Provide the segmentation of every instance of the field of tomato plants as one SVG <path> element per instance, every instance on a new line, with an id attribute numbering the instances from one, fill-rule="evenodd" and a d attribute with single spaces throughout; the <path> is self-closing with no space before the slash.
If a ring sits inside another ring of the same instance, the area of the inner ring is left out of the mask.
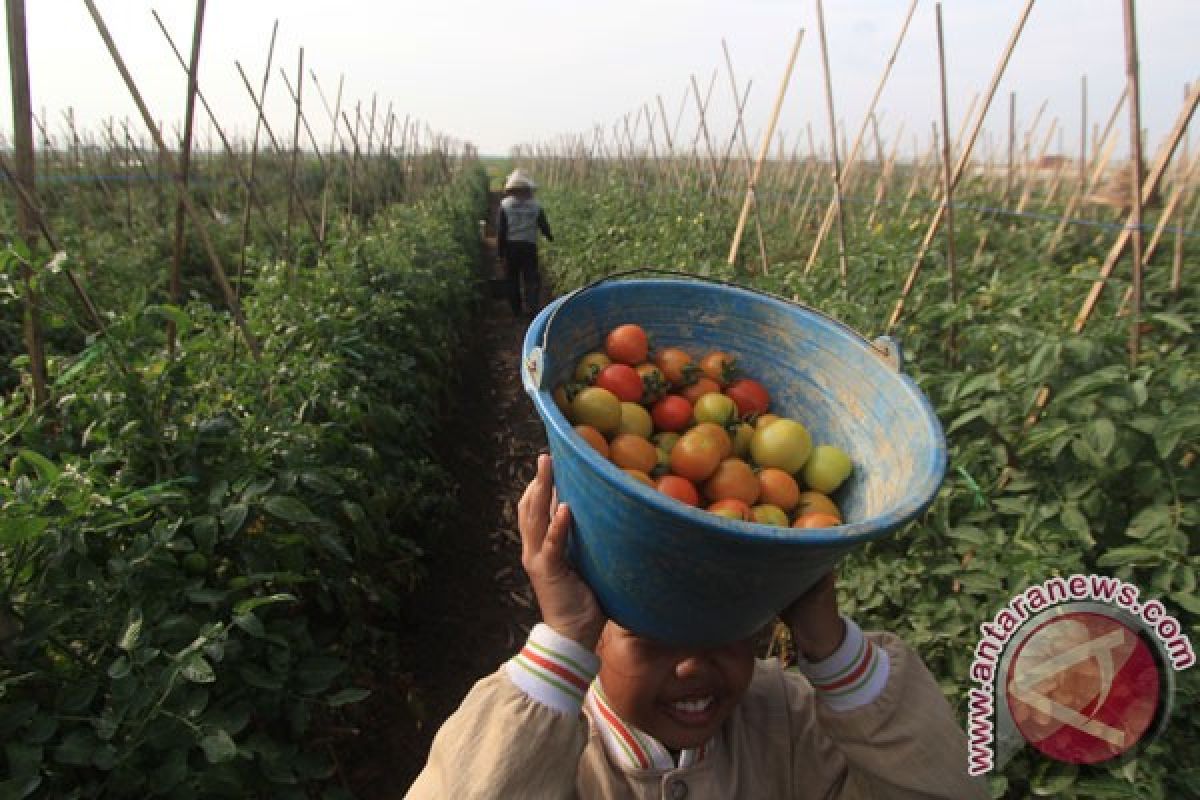
<path id="1" fill-rule="evenodd" d="M 965 720 L 969 666 L 981 629 L 1018 591 L 1056 575 L 1098 573 L 1126 579 L 1166 606 L 1194 642 L 1200 637 L 1200 549 L 1200 476 L 1193 464 L 1200 437 L 1200 364 L 1196 350 L 1200 299 L 1194 279 L 1172 292 L 1169 253 L 1147 263 L 1137 366 L 1129 360 L 1129 319 L 1119 311 L 1130 277 L 1118 267 L 1084 331 L 1073 334 L 1070 327 L 1115 233 L 1098 214 L 1089 225 L 1075 225 L 1051 248 L 1062 207 L 1050 205 L 1043 216 L 994 213 L 1003 202 L 982 179 L 961 186 L 956 234 L 958 300 L 953 299 L 941 244 L 932 250 L 893 334 L 903 345 L 907 369 L 931 399 L 949 437 L 950 463 L 945 485 L 933 506 L 920 522 L 851 556 L 840 571 L 843 608 L 870 627 L 895 631 L 916 646 Z M 607 275 L 639 267 L 672 269 L 756 287 L 816 307 L 870 337 L 884 331 L 937 201 L 923 188 L 902 203 L 903 182 L 888 204 L 847 206 L 847 275 L 843 285 L 832 237 L 808 273 L 805 269 L 825 198 L 810 207 L 803 197 L 770 200 L 758 218 L 770 265 L 765 270 L 750 232 L 734 265 L 726 262 L 742 197 L 712 191 L 706 176 L 630 162 L 607 167 L 546 159 L 534 170 L 563 176 L 541 193 L 558 235 L 546 260 L 558 292 L 570 291 Z M 1181 798 L 1200 794 L 1200 724 L 1191 712 L 1200 697 L 1200 671 L 1179 672 L 1173 713 L 1163 736 L 1133 760 L 1108 768 L 1078 768 L 1019 755 L 990 781 L 994 796 Z M 1049 400 L 1035 425 L 1025 425 L 1043 385 L 1051 388 Z M 1200 248 L 1193 233 L 1182 244 L 1185 263 L 1196 263 Z"/>
<path id="2" fill-rule="evenodd" d="M 370 693 L 355 681 L 393 654 L 398 640 L 383 628 L 422 574 L 421 551 L 450 500 L 450 479 L 433 451 L 438 412 L 455 388 L 453 362 L 478 296 L 478 219 L 486 212 L 486 177 L 482 168 L 434 153 L 405 161 L 404 180 L 385 158 L 373 173 L 360 163 L 356 201 L 345 201 L 346 182 L 336 186 L 322 240 L 297 226 L 285 240 L 282 207 L 262 211 L 243 240 L 219 189 L 195 189 L 216 221 L 206 226 L 239 290 L 241 307 L 262 352 L 253 358 L 209 282 L 205 255 L 192 233 L 185 249 L 183 302 L 168 303 L 165 268 L 171 257 L 168 193 L 153 184 L 131 193 L 87 181 L 46 192 L 45 219 L 69 259 L 35 273 L 42 304 L 51 404 L 34 405 L 21 346 L 22 263 L 38 267 L 51 260 L 48 249 L 5 240 L 0 345 L 5 361 L 0 417 L 0 797 L 348 797 L 333 760 L 343 711 Z M 63 277 L 70 268 L 101 312 L 105 332 L 94 331 Z M 320 209 L 321 185 L 314 179 L 302 199 Z M 426 157 L 437 175 L 419 182 Z M 11 205 L 4 208 L 5 229 L 13 230 Z"/>

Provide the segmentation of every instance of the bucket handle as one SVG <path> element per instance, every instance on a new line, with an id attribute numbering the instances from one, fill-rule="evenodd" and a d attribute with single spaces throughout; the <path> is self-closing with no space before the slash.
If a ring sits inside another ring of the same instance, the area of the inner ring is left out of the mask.
<path id="1" fill-rule="evenodd" d="M 546 323 L 542 336 L 541 347 L 533 349 L 525 363 L 525 376 L 529 383 L 525 388 L 541 388 L 542 376 L 542 355 L 546 350 L 551 328 L 557 315 L 567 306 L 571 299 L 605 282 L 633 275 L 648 273 L 703 281 L 750 292 L 795 306 L 820 317 L 862 341 L 896 372 L 901 372 L 903 368 L 903 352 L 898 341 L 886 334 L 871 340 L 846 324 L 819 310 L 798 301 L 759 289 L 716 278 L 678 271 L 646 266 L 629 269 L 603 276 L 570 292 L 552 312 Z"/>

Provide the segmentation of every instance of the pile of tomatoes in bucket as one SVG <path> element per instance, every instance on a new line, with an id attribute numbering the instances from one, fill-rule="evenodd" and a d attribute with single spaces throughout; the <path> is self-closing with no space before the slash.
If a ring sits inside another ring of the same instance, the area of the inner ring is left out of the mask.
<path id="1" fill-rule="evenodd" d="M 639 324 L 618 325 L 607 336 L 602 349 L 587 353 L 577 363 L 571 380 L 555 388 L 554 400 L 580 437 L 604 457 L 635 479 L 685 504 L 729 518 L 793 528 L 830 528 L 844 522 L 833 495 L 853 470 L 853 460 L 843 451 L 829 444 L 815 444 L 802 422 L 772 413 L 769 389 L 752 377 L 740 374 L 736 355 L 719 349 L 695 354 L 675 345 L 651 349 L 648 334 Z"/>

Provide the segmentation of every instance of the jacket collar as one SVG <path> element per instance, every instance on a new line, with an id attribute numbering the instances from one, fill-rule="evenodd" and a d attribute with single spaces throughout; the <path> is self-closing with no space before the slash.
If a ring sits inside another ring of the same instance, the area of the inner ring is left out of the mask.
<path id="1" fill-rule="evenodd" d="M 604 693 L 600 682 L 597 678 L 592 683 L 585 700 L 584 709 L 595 728 L 599 731 L 608 756 L 614 763 L 627 769 L 638 770 L 667 770 L 692 766 L 700 763 L 710 754 L 716 738 L 699 747 L 680 751 L 677 763 L 669 750 L 660 742 L 648 734 L 626 723 L 615 713 Z"/>

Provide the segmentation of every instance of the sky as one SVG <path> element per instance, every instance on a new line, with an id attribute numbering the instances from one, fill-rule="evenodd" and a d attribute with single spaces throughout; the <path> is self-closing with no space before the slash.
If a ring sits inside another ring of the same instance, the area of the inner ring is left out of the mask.
<path id="1" fill-rule="evenodd" d="M 279 70 L 286 69 L 294 87 L 300 47 L 305 51 L 304 110 L 319 142 L 327 146 L 331 124 L 310 75 L 314 74 L 330 105 L 343 80 L 343 107 L 368 115 L 374 100 L 380 127 L 389 105 L 397 116 L 474 145 L 484 154 L 506 155 L 515 144 L 552 143 L 602 127 L 608 135 L 627 118 L 645 143 L 644 107 L 654 112 L 658 147 L 664 142 L 659 96 L 676 139 L 690 145 L 700 125 L 691 80 L 705 93 L 716 70 L 707 121 L 717 142 L 727 141 L 735 118 L 734 96 L 722 49 L 725 41 L 739 86 L 751 82 L 744 118 L 754 152 L 771 114 L 796 35 L 804 29 L 801 47 L 781 108 L 775 144 L 808 152 L 807 125 L 820 149 L 830 133 L 815 0 L 438 0 L 424 3 L 354 0 L 208 0 L 200 55 L 199 86 L 226 132 L 249 138 L 256 110 L 234 64 L 239 61 L 258 91 L 275 20 L 279 25 L 266 111 L 279 138 L 290 140 L 293 107 Z M 1105 123 L 1126 81 L 1121 0 L 1037 0 L 992 107 L 978 155 L 1006 153 L 1010 92 L 1015 92 L 1019 145 L 1046 103 L 1029 148 L 1036 153 L 1053 120 L 1059 120 L 1047 152 L 1079 153 L 1082 77 L 1087 76 L 1088 128 Z M 78 128 L 98 135 L 105 121 L 129 119 L 131 130 L 145 129 L 82 0 L 25 0 L 33 107 L 62 136 L 68 107 Z M 824 0 L 834 111 L 848 141 L 855 140 L 908 10 L 909 0 Z M 189 53 L 195 6 L 190 0 L 95 0 L 152 114 L 170 127 L 182 120 L 187 79 L 150 12 L 156 9 L 181 52 Z M 1200 0 L 1143 0 L 1136 5 L 1143 120 L 1151 153 L 1173 125 L 1182 103 L 1185 84 L 1200 77 Z M 927 149 L 940 114 L 935 2 L 920 0 L 876 113 L 885 149 L 899 140 L 901 156 Z M 944 0 L 943 9 L 950 129 L 958 134 L 972 99 L 986 90 L 1023 7 L 1017 0 Z M 0 88 L 0 131 L 11 140 L 11 80 L 6 76 Z M 1118 158 L 1128 152 L 1129 114 L 1118 116 Z M 209 142 L 207 125 L 198 121 L 199 145 Z"/>

